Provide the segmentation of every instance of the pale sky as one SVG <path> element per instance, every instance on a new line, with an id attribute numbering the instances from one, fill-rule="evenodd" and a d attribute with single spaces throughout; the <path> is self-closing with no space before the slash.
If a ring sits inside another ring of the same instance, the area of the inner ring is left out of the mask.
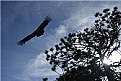
<path id="1" fill-rule="evenodd" d="M 121 11 L 121 1 L 70 1 L 22 1 L 18 0 L 20 1 L 2 1 L 1 4 L 1 44 L 2 56 L 1 54 L 2 67 L 1 71 L 2 73 L 2 81 L 42 81 L 42 77 L 50 77 L 50 81 L 51 81 L 56 78 L 57 74 L 51 71 L 50 69 L 51 69 L 49 64 L 45 59 L 44 52 L 45 50 L 51 48 L 49 47 L 54 47 L 54 45 L 58 43 L 60 38 L 65 36 L 69 33 L 71 32 L 82 31 L 83 28 L 88 27 L 90 28 L 93 24 L 95 19 L 94 18 L 94 14 L 101 11 L 106 8 L 111 8 L 111 9 L 115 6 L 117 6 Z M 26 44 L 22 46 L 18 46 L 17 43 L 20 40 L 33 32 L 40 24 L 47 15 L 49 15 L 52 19 L 52 20 L 45 29 L 45 31 L 44 35 L 40 37 L 36 37 L 27 42 Z"/>

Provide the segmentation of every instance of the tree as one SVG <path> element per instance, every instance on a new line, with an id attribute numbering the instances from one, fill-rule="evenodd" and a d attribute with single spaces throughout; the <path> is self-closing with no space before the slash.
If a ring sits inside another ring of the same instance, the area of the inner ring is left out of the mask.
<path id="1" fill-rule="evenodd" d="M 61 42 L 57 45 L 55 45 L 55 48 L 50 48 L 49 52 L 48 50 L 45 51 L 46 57 L 46 59 L 52 66 L 51 70 L 56 72 L 60 75 L 55 81 L 121 81 L 121 72 L 118 72 L 114 69 L 120 67 L 121 67 L 121 60 L 120 62 L 116 62 L 112 64 L 108 65 L 104 63 L 103 62 L 104 58 L 108 58 L 107 59 L 112 55 L 114 51 L 117 51 L 120 47 L 120 42 L 119 38 L 121 27 L 120 29 L 121 21 L 121 13 L 116 6 L 111 12 L 110 9 L 104 9 L 102 13 L 97 12 L 95 15 L 96 19 L 93 27 L 89 29 L 90 28 L 86 28 L 85 27 L 84 32 L 73 33 L 69 33 L 69 35 L 64 37 L 60 39 Z M 57 68 L 59 68 L 62 70 L 62 74 L 61 74 L 58 72 L 57 72 Z"/>

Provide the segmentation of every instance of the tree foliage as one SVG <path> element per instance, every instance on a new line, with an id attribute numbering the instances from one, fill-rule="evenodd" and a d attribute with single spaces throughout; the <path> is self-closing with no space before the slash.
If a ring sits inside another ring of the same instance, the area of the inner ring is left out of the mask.
<path id="1" fill-rule="evenodd" d="M 73 33 L 69 33 L 69 35 L 64 37 L 60 39 L 60 43 L 56 45 L 55 44 L 55 48 L 50 48 L 49 52 L 48 50 L 45 51 L 46 57 L 46 59 L 52 66 L 51 70 L 56 72 L 60 75 L 57 79 L 56 77 L 56 81 L 106 81 L 107 78 L 108 80 L 109 81 L 121 81 L 121 74 L 120 72 L 116 72 L 115 68 L 119 67 L 121 66 L 121 62 L 117 62 L 110 65 L 105 64 L 103 63 L 104 57 L 108 59 L 113 53 L 114 51 L 118 50 L 120 46 L 120 42 L 119 38 L 121 27 L 120 29 L 121 21 L 121 13 L 116 6 L 112 11 L 109 9 L 105 9 L 101 12 L 102 13 L 98 12 L 94 15 L 96 18 L 95 22 L 92 28 L 86 28 L 85 27 L 84 32 Z M 57 69 L 58 68 L 59 68 L 62 70 L 62 74 L 59 73 Z M 48 79 L 44 80 L 45 81 Z"/>

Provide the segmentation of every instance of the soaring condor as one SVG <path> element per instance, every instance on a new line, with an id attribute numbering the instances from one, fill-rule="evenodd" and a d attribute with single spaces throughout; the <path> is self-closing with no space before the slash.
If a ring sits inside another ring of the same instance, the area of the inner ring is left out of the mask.
<path id="1" fill-rule="evenodd" d="M 44 29 L 52 19 L 48 16 L 47 16 L 38 28 L 31 34 L 24 38 L 18 42 L 18 45 L 23 45 L 24 44 L 31 39 L 36 36 L 38 37 L 44 34 Z"/>

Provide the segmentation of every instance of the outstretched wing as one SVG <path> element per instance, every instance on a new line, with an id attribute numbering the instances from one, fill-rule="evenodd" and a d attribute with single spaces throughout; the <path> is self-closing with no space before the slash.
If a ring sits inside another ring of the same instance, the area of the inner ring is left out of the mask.
<path id="1" fill-rule="evenodd" d="M 44 34 L 44 29 L 52 19 L 48 16 L 47 16 L 37 29 L 33 32 L 35 32 L 37 37 L 38 37 Z"/>
<path id="2" fill-rule="evenodd" d="M 40 25 L 37 29 L 38 30 L 43 30 L 48 24 L 52 19 L 51 19 L 48 15 L 45 19 Z"/>
<path id="3" fill-rule="evenodd" d="M 26 42 L 36 36 L 36 35 L 37 34 L 33 33 L 29 35 L 23 39 L 18 42 L 18 45 L 22 45 L 26 43 L 24 42 Z"/>

